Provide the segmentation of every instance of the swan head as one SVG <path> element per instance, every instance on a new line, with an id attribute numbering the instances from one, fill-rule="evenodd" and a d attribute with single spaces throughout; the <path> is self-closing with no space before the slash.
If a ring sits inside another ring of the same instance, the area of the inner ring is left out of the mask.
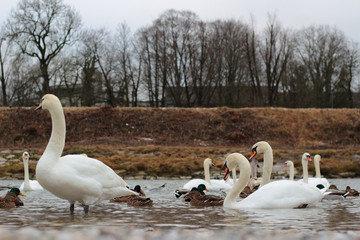
<path id="1" fill-rule="evenodd" d="M 239 164 L 243 165 L 245 162 L 249 167 L 249 175 L 250 173 L 250 165 L 248 160 L 242 154 L 238 153 L 235 153 L 228 155 L 224 163 L 225 172 L 224 179 L 225 181 L 229 178 L 231 170 L 236 169 L 236 168 Z"/>
<path id="2" fill-rule="evenodd" d="M 318 154 L 317 153 L 314 157 L 314 162 L 318 162 L 316 161 L 320 162 L 321 160 L 321 156 Z"/>
<path id="3" fill-rule="evenodd" d="M 36 111 L 43 109 L 51 110 L 52 109 L 61 107 L 61 103 L 59 99 L 55 95 L 51 94 L 45 94 L 40 101 L 40 103 L 38 107 L 33 110 Z"/>
<path id="4" fill-rule="evenodd" d="M 212 159 L 208 158 L 207 157 L 204 161 L 204 165 L 208 164 L 209 165 L 214 166 L 212 167 L 216 167 L 214 163 L 213 164 Z"/>
<path id="5" fill-rule="evenodd" d="M 288 160 L 289 161 L 286 161 L 282 167 L 285 168 L 283 167 L 291 166 L 293 164 L 292 161 Z"/>
<path id="6" fill-rule="evenodd" d="M 309 161 L 311 162 L 312 161 L 311 156 L 309 153 L 304 153 L 302 156 L 302 160 L 305 164 L 306 163 Z"/>
<path id="7" fill-rule="evenodd" d="M 22 156 L 24 162 L 29 160 L 29 153 L 28 152 L 24 152 Z"/>
<path id="8" fill-rule="evenodd" d="M 250 162 L 256 155 L 256 154 L 261 153 L 263 153 L 268 150 L 272 148 L 271 147 L 270 144 L 265 141 L 262 141 L 258 142 L 252 146 L 252 154 L 250 158 L 249 157 Z"/>

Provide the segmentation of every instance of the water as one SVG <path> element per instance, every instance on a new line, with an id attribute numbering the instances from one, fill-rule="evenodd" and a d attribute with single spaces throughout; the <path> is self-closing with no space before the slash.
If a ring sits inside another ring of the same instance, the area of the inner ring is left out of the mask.
<path id="1" fill-rule="evenodd" d="M 91 205 L 89 214 L 85 215 L 82 207 L 77 205 L 73 216 L 69 214 L 69 203 L 56 197 L 47 191 L 37 191 L 27 192 L 25 197 L 21 197 L 25 206 L 11 209 L 0 209 L 0 228 L 17 229 L 29 226 L 39 229 L 86 229 L 90 227 L 118 227 L 138 229 L 158 229 L 162 230 L 173 229 L 196 230 L 200 229 L 207 230 L 240 229 L 271 230 L 321 231 L 358 231 L 360 226 L 360 197 L 349 197 L 343 200 L 322 200 L 315 208 L 274 210 L 225 210 L 221 207 L 190 207 L 189 204 L 175 197 L 174 190 L 180 188 L 187 182 L 183 180 L 127 180 L 128 184 L 133 187 L 137 184 L 141 185 L 147 194 L 153 201 L 153 207 L 132 207 L 122 203 L 112 203 L 105 201 L 96 205 Z M 360 191 L 360 179 L 330 179 L 331 183 L 337 185 L 339 189 L 344 189 L 348 185 Z M 1 180 L 0 186 L 20 186 L 22 181 Z M 151 190 L 151 188 L 160 186 L 166 182 L 165 188 Z M 5 191 L 1 191 L 1 195 L 5 195 Z"/>

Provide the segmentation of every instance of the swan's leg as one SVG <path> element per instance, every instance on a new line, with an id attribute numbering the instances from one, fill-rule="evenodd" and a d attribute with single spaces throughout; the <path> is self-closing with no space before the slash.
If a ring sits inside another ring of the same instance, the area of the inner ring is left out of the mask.
<path id="1" fill-rule="evenodd" d="M 74 203 L 71 203 L 70 206 L 70 214 L 74 214 Z"/>
<path id="2" fill-rule="evenodd" d="M 83 207 L 86 215 L 87 213 L 88 215 L 89 209 L 89 205 L 84 205 Z"/>

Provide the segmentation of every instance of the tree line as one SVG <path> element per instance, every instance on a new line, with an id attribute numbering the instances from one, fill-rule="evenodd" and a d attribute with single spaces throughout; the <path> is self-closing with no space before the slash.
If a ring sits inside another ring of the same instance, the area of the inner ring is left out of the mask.
<path id="1" fill-rule="evenodd" d="M 22 106 L 33 105 L 44 93 L 55 93 L 69 106 L 94 106 L 104 104 L 115 106 L 139 106 L 164 107 L 168 106 L 183 107 L 213 107 L 217 106 L 242 107 L 276 106 L 297 108 L 308 107 L 330 108 L 335 107 L 359 107 L 360 103 L 357 99 L 359 82 L 359 51 L 358 44 L 350 40 L 338 28 L 325 25 L 312 25 L 299 30 L 284 28 L 274 14 L 269 14 L 265 29 L 257 30 L 253 23 L 231 20 L 202 21 L 195 13 L 188 11 L 167 10 L 149 25 L 139 28 L 134 34 L 126 23 L 120 23 L 114 32 L 104 28 L 96 29 L 83 27 L 81 18 L 77 10 L 66 4 L 61 0 L 21 0 L 11 12 L 2 26 L 0 33 L 0 54 L 1 106 Z"/>

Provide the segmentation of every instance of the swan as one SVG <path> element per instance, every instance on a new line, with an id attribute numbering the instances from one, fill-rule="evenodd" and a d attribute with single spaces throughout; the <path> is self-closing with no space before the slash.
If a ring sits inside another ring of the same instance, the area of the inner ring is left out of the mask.
<path id="1" fill-rule="evenodd" d="M 289 161 L 286 161 L 282 167 L 284 168 L 285 167 L 289 167 L 290 172 L 289 175 L 289 180 L 294 180 L 294 165 L 292 161 L 291 160 L 287 160 Z"/>
<path id="2" fill-rule="evenodd" d="M 29 154 L 28 152 L 24 152 L 22 156 L 24 167 L 24 182 L 21 184 L 20 189 L 22 191 L 41 190 L 43 190 L 43 187 L 35 180 L 29 180 L 29 170 L 28 166 L 29 158 Z"/>
<path id="3" fill-rule="evenodd" d="M 209 191 L 214 191 L 229 190 L 231 187 L 230 183 L 231 181 L 228 183 L 223 180 L 210 180 L 210 165 L 215 166 L 210 158 L 206 158 L 204 161 L 204 170 L 205 180 L 203 179 L 193 179 L 186 183 L 183 187 L 183 189 L 191 190 L 193 187 L 197 188 L 200 184 L 204 184 Z"/>
<path id="4" fill-rule="evenodd" d="M 241 153 L 234 153 L 227 157 L 224 164 L 225 170 L 224 179 L 227 179 L 231 170 L 237 167 L 240 169 L 240 174 L 237 181 L 227 195 L 224 201 L 223 208 L 238 209 L 249 208 L 276 209 L 299 208 L 316 205 L 324 196 L 324 191 L 310 186 L 307 184 L 295 181 L 287 180 L 281 180 L 268 183 L 263 186 L 243 200 L 239 202 L 236 201 L 237 197 L 247 184 L 250 177 L 250 165 L 247 159 Z M 258 151 L 262 149 L 262 148 L 259 144 L 256 150 Z"/>
<path id="5" fill-rule="evenodd" d="M 74 214 L 74 206 L 75 202 L 79 202 L 84 206 L 85 215 L 89 210 L 89 205 L 105 200 L 109 200 L 117 197 L 129 195 L 139 195 L 128 188 L 128 184 L 109 167 L 100 161 L 83 155 L 68 155 L 61 157 L 65 143 L 66 126 L 64 112 L 60 101 L 55 95 L 47 94 L 41 99 L 39 106 L 33 110 L 36 111 L 46 108 L 50 113 L 52 124 L 51 136 L 44 152 L 38 162 L 36 168 L 36 177 L 41 186 L 58 197 L 69 201 L 70 205 L 70 213 Z"/>
<path id="6" fill-rule="evenodd" d="M 330 186 L 330 183 L 325 178 L 321 178 L 320 171 L 319 167 L 320 155 L 315 155 L 314 160 L 315 167 L 316 171 L 316 178 L 309 178 L 308 175 L 308 165 L 306 160 L 302 159 L 303 175 L 303 179 L 298 180 L 301 181 L 302 181 L 314 187 L 317 187 L 321 189 L 324 188 L 327 190 Z M 309 153 L 304 153 L 304 155 L 306 154 L 309 156 L 307 156 L 310 162 L 311 160 L 310 155 Z"/>
<path id="7" fill-rule="evenodd" d="M 325 178 L 322 178 L 321 175 L 320 170 L 320 166 L 321 156 L 318 154 L 317 153 L 314 157 L 314 161 L 315 171 L 316 173 L 315 178 L 309 178 L 309 184 L 313 185 L 314 186 L 318 186 L 320 184 L 324 186 L 327 190 L 330 186 L 330 185 L 329 181 Z"/>

